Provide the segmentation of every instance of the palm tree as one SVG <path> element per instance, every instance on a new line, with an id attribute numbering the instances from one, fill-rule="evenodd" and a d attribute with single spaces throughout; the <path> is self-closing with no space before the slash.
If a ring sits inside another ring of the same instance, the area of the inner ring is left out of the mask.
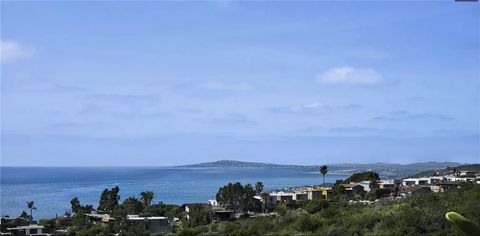
<path id="1" fill-rule="evenodd" d="M 147 207 L 151 205 L 152 200 L 154 196 L 154 193 L 150 191 L 146 191 L 148 192 L 143 192 L 139 195 L 141 195 L 141 200 L 143 204 Z"/>
<path id="2" fill-rule="evenodd" d="M 326 165 L 322 165 L 320 168 L 320 173 L 322 174 L 323 178 L 323 187 L 325 187 L 325 175 L 326 175 L 328 171 L 328 167 Z"/>
<path id="3" fill-rule="evenodd" d="M 257 195 L 261 195 L 260 194 L 263 190 L 264 186 L 262 182 L 256 182 L 255 187 L 255 191 Z"/>
<path id="4" fill-rule="evenodd" d="M 34 206 L 34 201 L 28 201 L 30 202 L 26 202 L 27 206 L 27 207 L 30 211 L 30 223 L 32 222 L 33 218 L 33 210 L 37 211 L 36 210 L 38 209 Z"/>

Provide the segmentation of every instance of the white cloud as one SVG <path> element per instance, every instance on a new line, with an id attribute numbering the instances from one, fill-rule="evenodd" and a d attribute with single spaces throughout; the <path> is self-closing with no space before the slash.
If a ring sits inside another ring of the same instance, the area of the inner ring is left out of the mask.
<path id="1" fill-rule="evenodd" d="M 314 102 L 312 103 L 306 104 L 300 107 L 307 109 L 312 109 L 324 107 L 328 107 L 328 106 L 321 102 Z"/>
<path id="2" fill-rule="evenodd" d="M 211 90 L 226 91 L 247 91 L 252 89 L 252 86 L 249 84 L 244 82 L 236 83 L 213 82 L 209 82 L 202 85 L 203 88 Z"/>
<path id="3" fill-rule="evenodd" d="M 368 85 L 380 83 L 383 79 L 382 75 L 372 69 L 356 68 L 346 66 L 342 67 L 332 68 L 317 76 L 316 80 L 321 83 L 328 84 L 351 84 Z"/>
<path id="4" fill-rule="evenodd" d="M 6 40 L 2 40 L 1 42 L 0 40 L 0 50 L 1 48 L 0 57 L 0 61 L 3 62 L 10 62 L 30 58 L 32 54 L 31 50 L 28 49 L 19 43 L 15 41 Z"/>
<path id="5" fill-rule="evenodd" d="M 363 106 L 357 104 L 339 105 L 331 105 L 323 103 L 319 101 L 315 101 L 313 102 L 301 105 L 287 106 L 273 107 L 266 109 L 268 110 L 275 113 L 314 113 L 324 111 L 345 110 L 356 109 L 360 108 Z"/>

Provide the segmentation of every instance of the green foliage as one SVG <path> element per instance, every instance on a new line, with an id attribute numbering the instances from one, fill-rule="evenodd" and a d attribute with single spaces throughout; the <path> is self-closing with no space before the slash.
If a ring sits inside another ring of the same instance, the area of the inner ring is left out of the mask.
<path id="1" fill-rule="evenodd" d="M 24 211 L 22 211 L 22 212 L 19 217 L 19 218 L 28 219 L 29 218 L 28 214 Z"/>
<path id="2" fill-rule="evenodd" d="M 377 190 L 379 187 L 378 181 L 377 179 L 373 179 L 373 181 L 372 179 L 369 185 L 370 190 L 373 191 Z"/>
<path id="3" fill-rule="evenodd" d="M 70 201 L 71 205 L 71 210 L 73 213 L 77 213 L 80 209 L 81 207 L 79 199 L 76 197 L 75 197 Z"/>
<path id="4" fill-rule="evenodd" d="M 200 226 L 202 227 L 189 228 L 185 228 L 180 231 L 177 235 L 180 236 L 190 236 L 199 235 L 205 233 L 209 231 L 209 228 L 205 226 Z"/>
<path id="5" fill-rule="evenodd" d="M 264 186 L 262 182 L 256 182 L 255 187 L 255 191 L 257 195 L 260 195 L 262 193 Z"/>
<path id="6" fill-rule="evenodd" d="M 150 232 L 149 231 L 144 229 L 139 225 L 133 225 L 129 227 L 128 228 L 128 229 L 124 231 L 123 231 L 118 235 L 121 236 L 149 236 L 150 234 Z"/>
<path id="7" fill-rule="evenodd" d="M 77 236 L 84 236 L 103 235 L 111 235 L 111 233 L 108 227 L 100 225 L 94 225 L 90 227 L 85 227 L 77 230 L 74 234 Z"/>
<path id="8" fill-rule="evenodd" d="M 322 226 L 323 221 L 322 218 L 315 214 L 314 215 L 306 214 L 301 214 L 296 220 L 293 225 L 294 229 L 300 232 L 313 232 L 315 231 Z"/>
<path id="9" fill-rule="evenodd" d="M 73 212 L 76 214 L 88 214 L 92 212 L 93 210 L 93 206 L 91 205 L 81 205 L 80 202 L 77 197 L 75 197 L 70 201 L 71 205 L 72 212 Z"/>
<path id="10" fill-rule="evenodd" d="M 256 206 L 254 197 L 255 195 L 255 191 L 251 185 L 247 184 L 243 187 L 240 182 L 233 183 L 235 184 L 230 183 L 220 188 L 219 189 L 216 195 L 216 199 L 220 204 L 224 205 L 229 209 L 234 210 L 237 212 L 245 212 L 250 210 L 254 210 Z"/>
<path id="11" fill-rule="evenodd" d="M 325 176 L 328 172 L 328 167 L 326 165 L 322 165 L 320 168 L 320 173 L 322 174 L 323 180 L 323 186 L 325 186 Z"/>
<path id="12" fill-rule="evenodd" d="M 51 229 L 56 228 L 56 221 L 53 217 L 53 219 L 40 219 L 39 221 L 39 225 L 42 225 L 46 227 Z"/>
<path id="13" fill-rule="evenodd" d="M 462 232 L 466 235 L 480 235 L 480 227 L 471 221 L 467 219 L 461 215 L 455 212 L 448 212 L 446 215 L 446 219 L 453 223 L 461 232 Z"/>
<path id="14" fill-rule="evenodd" d="M 179 217 L 179 219 L 181 215 L 179 211 L 179 207 L 177 205 L 167 204 L 162 203 L 164 202 L 159 202 L 161 203 L 151 205 L 145 208 L 144 209 L 140 216 L 165 216 L 169 218 L 169 219 L 173 219 L 175 217 Z"/>
<path id="15" fill-rule="evenodd" d="M 263 217 L 242 219 L 236 222 L 221 222 L 214 232 L 213 231 L 202 233 L 208 235 L 214 234 L 219 235 L 458 235 L 458 231 L 452 226 L 444 216 L 446 212 L 455 211 L 465 216 L 471 221 L 476 223 L 480 222 L 480 185 L 466 185 L 459 189 L 454 189 L 444 193 L 431 193 L 402 200 L 393 200 L 385 203 L 372 205 L 352 204 L 342 200 L 327 201 L 310 201 L 305 206 L 297 205 L 311 213 L 301 213 L 297 210 L 289 210 L 285 204 L 279 204 L 275 210 L 281 215 L 277 217 Z"/>
<path id="16" fill-rule="evenodd" d="M 34 201 L 28 201 L 27 203 L 26 201 L 27 207 L 30 211 L 30 216 L 29 214 L 30 223 L 33 219 L 33 210 L 37 211 L 36 210 L 38 209 L 34 206 Z"/>
<path id="17" fill-rule="evenodd" d="M 276 208 L 275 207 L 275 212 L 282 216 L 284 216 L 287 212 L 287 206 L 286 208 L 285 204 L 278 204 Z"/>
<path id="18" fill-rule="evenodd" d="M 369 172 L 356 173 L 350 176 L 350 177 L 343 181 L 345 183 L 355 182 L 368 181 L 375 181 L 380 180 L 378 173 L 371 171 L 367 171 Z"/>
<path id="19" fill-rule="evenodd" d="M 137 215 L 143 212 L 143 208 L 144 206 L 141 201 L 134 196 L 132 196 L 124 200 L 123 205 L 126 209 L 129 215 Z"/>
<path id="20" fill-rule="evenodd" d="M 150 206 L 154 197 L 154 193 L 150 191 L 148 191 L 140 193 L 141 197 L 142 204 L 146 207 Z"/>
<path id="21" fill-rule="evenodd" d="M 321 211 L 323 209 L 324 209 L 328 208 L 329 204 L 330 203 L 326 200 L 322 199 L 320 200 L 315 200 L 309 201 L 305 208 L 306 211 L 311 214 Z"/>
<path id="22" fill-rule="evenodd" d="M 205 225 L 209 223 L 210 223 L 209 218 L 209 213 L 203 206 L 197 205 L 190 208 L 189 217 L 188 221 L 187 222 L 188 226 L 192 227 L 196 226 Z"/>
<path id="23" fill-rule="evenodd" d="M 337 184 L 336 182 L 333 189 L 334 193 L 334 196 L 338 197 L 337 198 L 346 194 L 346 188 L 342 185 L 341 180 L 339 183 L 337 180 Z"/>
<path id="24" fill-rule="evenodd" d="M 98 211 L 107 213 L 111 213 L 114 208 L 119 204 L 118 202 L 120 198 L 119 194 L 118 194 L 120 190 L 118 186 L 116 186 L 110 190 L 106 189 L 102 192 L 101 197 L 100 195 L 99 205 L 97 209 Z"/>

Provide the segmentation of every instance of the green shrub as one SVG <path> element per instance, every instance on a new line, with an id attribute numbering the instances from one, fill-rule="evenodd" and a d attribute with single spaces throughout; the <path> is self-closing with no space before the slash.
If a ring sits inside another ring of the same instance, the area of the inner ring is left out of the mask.
<path id="1" fill-rule="evenodd" d="M 305 208 L 306 211 L 311 214 L 321 211 L 323 209 L 329 208 L 328 207 L 329 204 L 327 200 L 323 200 L 323 199 L 321 200 L 313 200 L 308 203 Z"/>

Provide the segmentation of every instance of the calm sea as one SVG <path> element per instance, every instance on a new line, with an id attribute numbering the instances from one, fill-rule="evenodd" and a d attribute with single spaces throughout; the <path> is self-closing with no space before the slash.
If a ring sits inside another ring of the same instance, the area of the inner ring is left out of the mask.
<path id="1" fill-rule="evenodd" d="M 322 182 L 321 175 L 312 169 L 284 168 L 71 168 L 5 167 L 1 167 L 1 195 L 0 215 L 18 216 L 22 210 L 26 210 L 25 201 L 33 201 L 38 209 L 34 214 L 35 219 L 53 217 L 57 214 L 62 215 L 70 206 L 70 200 L 74 197 L 78 197 L 82 204 L 90 204 L 97 206 L 101 191 L 105 188 L 110 188 L 116 185 L 120 186 L 120 194 L 123 199 L 133 195 L 138 196 L 141 191 L 153 191 L 155 195 L 154 202 L 162 201 L 166 203 L 179 204 L 191 202 L 206 202 L 215 195 L 219 187 L 231 182 L 251 183 L 253 185 L 258 181 L 263 182 L 265 191 L 290 186 L 298 186 L 318 184 Z M 333 182 L 337 179 L 343 179 L 347 176 L 329 174 L 325 177 L 326 182 Z"/>

